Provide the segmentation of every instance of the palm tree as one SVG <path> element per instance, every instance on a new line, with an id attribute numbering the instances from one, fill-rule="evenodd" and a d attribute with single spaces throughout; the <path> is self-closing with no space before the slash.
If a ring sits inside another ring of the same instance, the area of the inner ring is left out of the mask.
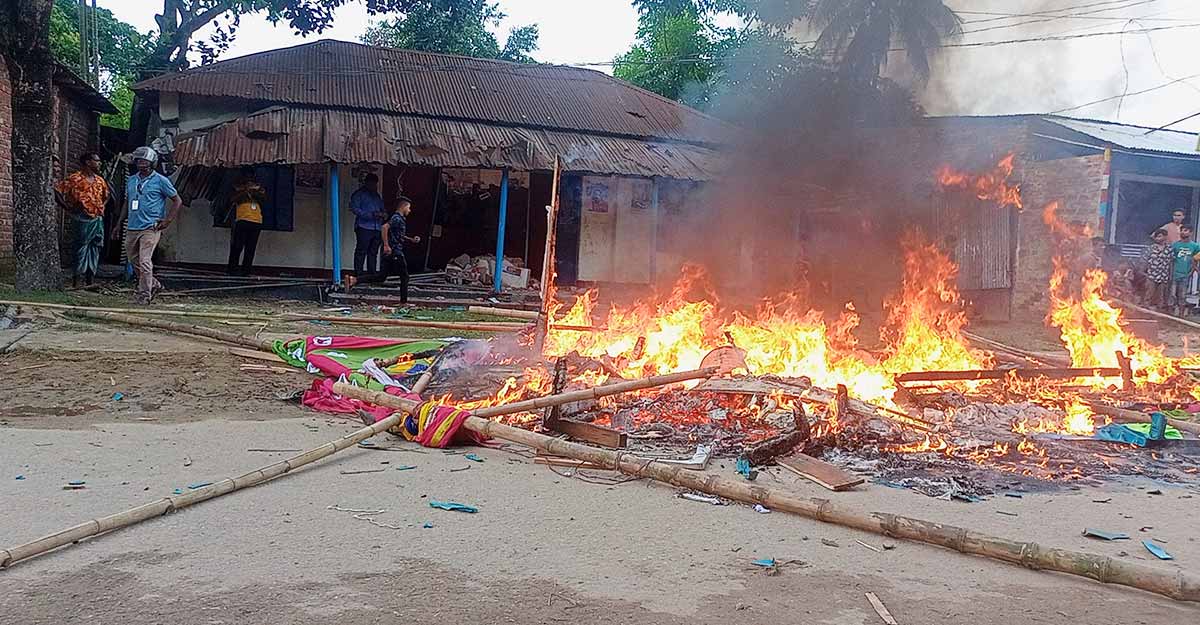
<path id="1" fill-rule="evenodd" d="M 842 69 L 854 77 L 873 81 L 877 80 L 893 45 L 903 49 L 913 69 L 922 80 L 927 79 L 930 73 L 929 59 L 931 51 L 941 46 L 944 41 L 962 34 L 961 18 L 941 0 L 811 0 L 808 10 L 808 21 L 820 31 L 816 44 L 818 50 L 831 53 Z"/>

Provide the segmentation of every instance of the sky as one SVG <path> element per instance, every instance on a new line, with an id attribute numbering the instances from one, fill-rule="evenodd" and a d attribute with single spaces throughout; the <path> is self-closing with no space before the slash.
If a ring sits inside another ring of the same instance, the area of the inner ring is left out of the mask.
<path id="1" fill-rule="evenodd" d="M 1062 112 L 1066 115 L 1104 119 L 1156 127 L 1200 111 L 1200 28 L 1187 28 L 1188 23 L 1200 26 L 1200 0 L 945 0 L 952 8 L 965 11 L 1013 14 L 1056 11 L 1037 18 L 964 13 L 964 43 L 1165 27 L 1161 31 L 997 46 L 945 49 L 933 62 L 933 78 L 917 92 L 930 114 L 994 114 Z M 542 62 L 572 64 L 607 62 L 629 49 L 635 38 L 637 15 L 629 0 L 499 0 L 500 8 L 509 15 L 498 30 L 502 38 L 512 27 L 536 22 L 540 30 L 540 47 L 533 57 Z M 244 17 L 239 35 L 223 59 L 324 38 L 355 41 L 363 33 L 370 19 L 361 5 L 353 4 L 338 9 L 334 26 L 318 36 L 303 38 L 284 25 L 272 26 L 261 16 Z M 162 6 L 160 0 L 98 0 L 98 4 L 143 31 L 154 28 L 153 13 Z M 1200 116 L 1171 128 L 1200 132 Z M 902 59 L 896 59 L 887 69 L 900 80 L 905 79 Z M 1107 98 L 1114 99 L 1083 108 L 1078 105 Z M 1196 75 L 1166 87 L 1159 86 Z"/>

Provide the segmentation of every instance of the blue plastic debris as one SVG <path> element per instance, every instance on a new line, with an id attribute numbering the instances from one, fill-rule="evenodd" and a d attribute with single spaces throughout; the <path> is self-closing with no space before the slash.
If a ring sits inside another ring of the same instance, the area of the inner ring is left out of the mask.
<path id="1" fill-rule="evenodd" d="M 412 470 L 417 468 L 417 466 L 413 465 L 403 465 L 395 467 L 395 470 L 401 471 Z"/>
<path id="2" fill-rule="evenodd" d="M 747 478 L 749 478 L 751 470 L 751 466 L 748 460 L 744 458 L 739 458 L 736 462 L 735 468 L 737 472 Z"/>
<path id="3" fill-rule="evenodd" d="M 114 401 L 121 401 L 124 397 L 123 393 L 119 392 L 115 392 L 110 398 Z"/>
<path id="4" fill-rule="evenodd" d="M 485 462 L 483 458 L 473 453 L 469 453 L 464 456 L 467 460 L 480 463 Z"/>
<path id="5" fill-rule="evenodd" d="M 478 508 L 464 504 L 453 502 L 444 502 L 432 500 L 428 503 L 432 508 L 436 508 L 449 511 L 458 511 L 468 513 L 474 513 L 478 512 Z"/>
<path id="6" fill-rule="evenodd" d="M 22 474 L 20 474 L 15 477 L 15 480 L 19 480 L 18 481 L 26 479 L 24 475 Z"/>
<path id="7" fill-rule="evenodd" d="M 212 484 L 211 482 L 204 482 L 200 483 L 194 483 L 187 486 L 188 490 L 194 490 L 208 486 Z"/>
<path id="8" fill-rule="evenodd" d="M 1174 558 L 1160 546 L 1149 540 L 1143 540 L 1142 543 L 1149 552 L 1161 560 L 1173 560 Z"/>
<path id="9" fill-rule="evenodd" d="M 1091 528 L 1085 528 L 1082 536 L 1098 538 L 1109 541 L 1129 539 L 1129 535 L 1124 533 L 1112 532 Z"/>
<path id="10" fill-rule="evenodd" d="M 430 522 L 425 522 L 422 527 L 425 529 L 429 529 L 434 527 L 432 523 Z"/>
<path id="11" fill-rule="evenodd" d="M 86 484 L 86 482 L 84 481 L 70 481 L 66 483 L 69 486 L 82 486 Z"/>
<path id="12" fill-rule="evenodd" d="M 176 488 L 171 492 L 176 495 L 182 495 L 184 491 L 180 488 Z"/>
<path id="13" fill-rule="evenodd" d="M 771 568 L 776 566 L 776 560 L 773 558 L 768 558 L 766 559 L 760 559 L 752 561 L 753 565 L 767 568 Z"/>

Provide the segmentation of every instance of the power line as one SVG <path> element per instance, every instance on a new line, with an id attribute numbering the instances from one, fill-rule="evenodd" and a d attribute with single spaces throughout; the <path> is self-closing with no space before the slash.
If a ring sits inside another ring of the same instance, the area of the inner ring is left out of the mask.
<path id="1" fill-rule="evenodd" d="M 996 15 L 1001 17 L 995 17 L 968 21 L 963 23 L 982 23 L 1002 21 L 1016 17 L 1038 17 L 1053 14 L 1115 4 L 1120 4 L 1129 2 L 1132 0 L 1106 0 L 1099 2 L 1065 7 L 1054 9 L 1050 9 L 1023 14 L 1010 14 L 963 10 L 954 12 L 959 14 Z"/>
<path id="2" fill-rule="evenodd" d="M 1059 114 L 1080 109 L 1126 97 L 1135 96 L 1163 89 L 1181 82 L 1200 77 L 1200 73 L 1177 79 L 1142 90 L 1109 97 L 1070 107 L 1053 111 L 1049 114 Z"/>
<path id="3" fill-rule="evenodd" d="M 1119 16 L 1103 17 L 1098 17 L 1093 14 L 1119 10 L 1123 10 L 1155 2 L 1159 0 L 1139 0 L 1122 6 L 1099 9 L 1072 14 L 1047 16 L 1015 23 L 994 26 L 972 30 L 966 30 L 961 34 L 971 34 L 1024 26 L 1032 24 L 1046 23 L 1066 19 L 1080 17 L 1090 17 L 1103 20 L 1115 19 Z"/>
<path id="4" fill-rule="evenodd" d="M 1166 129 L 1170 127 L 1195 118 L 1200 117 L 1200 112 L 1197 112 L 1179 119 L 1162 126 L 1152 129 L 1143 134 L 1148 135 L 1154 132 Z"/>

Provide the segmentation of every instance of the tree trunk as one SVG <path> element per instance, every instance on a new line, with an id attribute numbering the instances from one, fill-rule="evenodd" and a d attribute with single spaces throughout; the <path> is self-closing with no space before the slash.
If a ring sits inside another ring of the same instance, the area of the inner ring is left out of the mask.
<path id="1" fill-rule="evenodd" d="M 9 31 L 3 39 L 4 56 L 8 66 L 12 91 L 13 134 L 12 141 L 13 193 L 14 198 L 13 239 L 16 270 L 16 286 L 19 291 L 61 289 L 58 225 L 51 182 L 54 90 L 53 80 L 54 64 L 49 45 L 49 20 L 53 0 L 15 0 L 5 11 L 3 29 Z"/>

